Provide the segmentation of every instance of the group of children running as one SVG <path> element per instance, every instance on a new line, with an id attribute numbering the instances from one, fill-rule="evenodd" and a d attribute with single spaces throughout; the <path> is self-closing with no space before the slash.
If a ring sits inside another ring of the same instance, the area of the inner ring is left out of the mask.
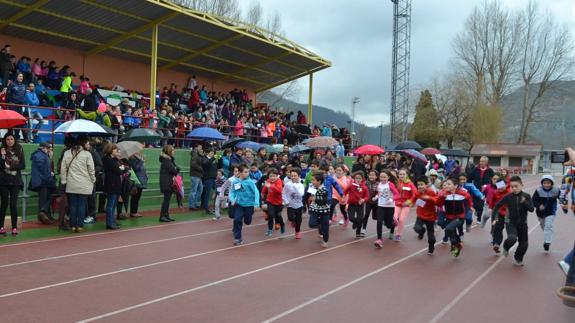
<path id="1" fill-rule="evenodd" d="M 229 203 L 229 217 L 233 219 L 234 245 L 242 245 L 242 226 L 251 224 L 255 208 L 260 206 L 267 220 L 266 236 L 271 237 L 276 229 L 283 235 L 286 231 L 286 223 L 282 214 L 283 208 L 287 207 L 287 222 L 295 231 L 295 239 L 301 239 L 302 217 L 307 210 L 309 217 L 309 227 L 317 230 L 323 246 L 328 248 L 330 225 L 338 223 L 345 228 L 350 221 L 357 239 L 365 237 L 370 215 L 376 223 L 377 239 L 373 242 L 376 249 L 384 246 L 384 225 L 389 231 L 388 239 L 397 242 L 401 242 L 411 208 L 416 208 L 417 218 L 413 228 L 421 241 L 427 233 L 428 254 L 434 254 L 436 242 L 435 232 L 437 225 L 444 230 L 443 244 L 450 241 L 452 256 L 459 257 L 462 250 L 464 232 L 469 232 L 473 223 L 474 203 L 473 198 L 485 201 L 482 213 L 478 215 L 478 222 L 482 228 L 491 221 L 492 246 L 495 253 L 507 256 L 511 248 L 518 242 L 514 257 L 516 265 L 521 266 L 528 246 L 527 215 L 535 210 L 545 235 L 544 249 L 548 252 L 553 236 L 553 222 L 561 191 L 554 186 L 554 179 L 548 175 L 543 176 L 541 184 L 532 197 L 524 191 L 521 177 L 496 174 L 492 178 L 491 183 L 479 188 L 468 182 L 466 175 L 462 174 L 457 178 L 438 179 L 434 171 L 412 181 L 404 168 L 398 171 L 383 170 L 379 173 L 371 169 L 366 175 L 360 170 L 349 175 L 345 165 L 319 167 L 319 163 L 313 161 L 309 171 L 303 175 L 300 168 L 292 168 L 282 179 L 276 169 L 271 168 L 258 183 L 249 177 L 250 169 L 245 165 L 233 166 L 233 176 L 226 180 L 222 180 L 222 172 L 218 174 L 218 195 L 216 199 L 216 219 L 220 218 L 221 204 Z M 337 205 L 342 219 L 338 221 L 336 209 Z M 503 230 L 508 234 L 503 242 Z"/>

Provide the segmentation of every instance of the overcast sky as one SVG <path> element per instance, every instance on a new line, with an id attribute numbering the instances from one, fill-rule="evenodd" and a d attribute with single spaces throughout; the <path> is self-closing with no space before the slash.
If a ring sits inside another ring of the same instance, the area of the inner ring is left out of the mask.
<path id="1" fill-rule="evenodd" d="M 393 3 L 389 0 L 340 0 L 320 1 L 298 0 L 266 0 L 261 2 L 265 15 L 277 10 L 281 14 L 283 27 L 287 37 L 308 49 L 331 61 L 333 66 L 314 75 L 314 104 L 324 106 L 331 109 L 351 113 L 351 99 L 355 96 L 361 97 L 361 101 L 356 110 L 356 119 L 372 126 L 379 125 L 380 121 L 388 122 L 389 118 L 391 69 L 392 23 Z M 465 20 L 475 6 L 484 0 L 412 0 L 411 62 L 411 89 L 419 89 L 428 84 L 433 77 L 449 70 L 449 61 L 452 56 L 451 43 L 456 34 L 462 30 Z M 575 0 L 538 0 L 540 8 L 551 12 L 557 22 L 568 24 L 575 36 Z M 307 103 L 307 77 L 300 80 L 301 90 L 296 102 Z M 500 0 L 509 8 L 523 8 L 529 0 Z M 250 1 L 242 1 L 247 7 Z"/>

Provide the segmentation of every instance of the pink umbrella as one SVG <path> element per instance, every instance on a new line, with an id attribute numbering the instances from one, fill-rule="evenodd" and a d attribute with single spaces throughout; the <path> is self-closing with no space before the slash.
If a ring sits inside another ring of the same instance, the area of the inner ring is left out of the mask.
<path id="1" fill-rule="evenodd" d="M 305 145 L 312 148 L 330 148 L 335 146 L 339 144 L 338 143 L 334 138 L 326 136 L 321 136 L 319 137 L 310 138 Z"/>
<path id="2" fill-rule="evenodd" d="M 358 147 L 354 152 L 355 154 L 360 155 L 378 155 L 384 153 L 384 149 L 378 146 L 372 145 L 365 145 Z"/>
<path id="3" fill-rule="evenodd" d="M 429 147 L 422 150 L 421 153 L 425 155 L 432 155 L 441 154 L 441 151 L 437 149 L 432 147 Z"/>

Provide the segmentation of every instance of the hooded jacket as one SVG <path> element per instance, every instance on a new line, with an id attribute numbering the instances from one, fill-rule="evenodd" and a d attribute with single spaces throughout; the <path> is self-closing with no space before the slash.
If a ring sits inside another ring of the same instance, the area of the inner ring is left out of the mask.
<path id="1" fill-rule="evenodd" d="M 555 215 L 557 210 L 557 202 L 560 196 L 560 192 L 559 188 L 553 186 L 555 181 L 551 175 L 544 175 L 541 179 L 541 185 L 546 180 L 550 181 L 552 185 L 550 189 L 546 190 L 541 186 L 535 190 L 532 198 L 536 213 L 538 217 L 542 218 Z"/>

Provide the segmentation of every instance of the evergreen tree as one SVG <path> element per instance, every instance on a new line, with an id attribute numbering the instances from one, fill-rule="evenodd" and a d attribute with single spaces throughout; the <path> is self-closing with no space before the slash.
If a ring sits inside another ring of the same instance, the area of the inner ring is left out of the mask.
<path id="1" fill-rule="evenodd" d="M 419 101 L 416 107 L 416 111 L 413 124 L 411 126 L 409 132 L 409 139 L 417 142 L 424 147 L 434 147 L 439 148 L 440 144 L 439 141 L 440 133 L 438 127 L 438 114 L 433 104 L 432 96 L 429 90 L 422 90 Z"/>

